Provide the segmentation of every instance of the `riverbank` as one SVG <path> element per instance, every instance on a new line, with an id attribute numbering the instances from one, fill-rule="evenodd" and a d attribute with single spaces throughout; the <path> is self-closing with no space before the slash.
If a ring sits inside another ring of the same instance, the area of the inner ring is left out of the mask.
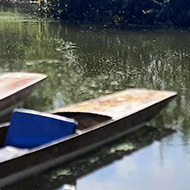
<path id="1" fill-rule="evenodd" d="M 190 25 L 190 2 L 186 0 L 180 1 L 181 0 L 158 1 L 150 0 L 146 0 L 142 2 L 138 2 L 137 0 L 130 0 L 126 1 L 122 0 L 97 0 L 95 1 L 91 0 L 85 1 L 87 0 L 69 0 L 65 1 L 59 0 L 48 0 L 44 1 L 30 0 L 4 0 L 0 2 L 0 5 L 7 5 L 4 7 L 13 7 L 15 6 L 20 7 L 22 12 L 29 13 L 36 15 L 41 19 L 45 18 L 53 21 L 57 20 L 66 23 L 85 24 L 94 25 L 102 25 L 106 27 L 133 28 L 144 28 L 148 29 L 153 28 L 178 28 L 189 29 Z"/>
<path id="2" fill-rule="evenodd" d="M 120 25 L 127 26 L 125 25 L 158 26 L 169 26 L 189 28 L 190 24 L 190 2 L 187 0 L 179 1 L 181 0 L 170 0 L 166 1 L 156 0 L 147 0 L 143 1 L 133 0 L 124 1 L 124 0 L 87 0 L 69 0 L 65 1 L 59 0 L 49 0 L 45 3 L 42 3 L 39 10 L 42 14 L 52 19 L 57 19 L 66 22 L 75 23 L 92 24 L 115 25 Z"/>

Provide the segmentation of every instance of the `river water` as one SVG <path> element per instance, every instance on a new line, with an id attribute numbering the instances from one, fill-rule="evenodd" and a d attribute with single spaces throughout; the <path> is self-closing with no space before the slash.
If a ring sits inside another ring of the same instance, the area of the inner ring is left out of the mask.
<path id="1" fill-rule="evenodd" d="M 127 29 L 106 29 L 100 26 L 76 25 L 68 25 L 55 22 L 40 21 L 32 15 L 24 14 L 22 10 L 14 7 L 0 6 L 0 73 L 17 71 L 40 72 L 48 75 L 48 79 L 42 83 L 22 106 L 26 108 L 44 111 L 89 99 L 131 87 L 174 90 L 178 92 L 178 97 L 161 113 L 149 124 L 153 127 L 148 127 L 136 133 L 104 147 L 99 150 L 84 156 L 66 165 L 62 164 L 58 167 L 3 189 L 64 189 L 65 184 L 73 185 L 78 190 L 161 190 L 188 190 L 190 185 L 189 177 L 190 171 L 190 90 L 190 36 L 188 31 L 175 30 Z M 175 132 L 170 130 L 175 128 Z"/>

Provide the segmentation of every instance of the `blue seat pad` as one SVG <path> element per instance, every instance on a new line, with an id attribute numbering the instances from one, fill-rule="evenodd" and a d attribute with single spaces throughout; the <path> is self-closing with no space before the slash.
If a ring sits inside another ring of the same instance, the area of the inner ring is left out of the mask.
<path id="1" fill-rule="evenodd" d="M 8 130 L 6 138 L 5 145 L 16 146 L 14 147 L 25 148 L 33 148 L 53 141 L 70 135 L 74 133 L 76 128 L 77 123 L 75 120 L 68 118 L 51 114 L 34 111 L 23 109 L 17 109 L 14 113 L 11 120 L 11 123 Z"/>

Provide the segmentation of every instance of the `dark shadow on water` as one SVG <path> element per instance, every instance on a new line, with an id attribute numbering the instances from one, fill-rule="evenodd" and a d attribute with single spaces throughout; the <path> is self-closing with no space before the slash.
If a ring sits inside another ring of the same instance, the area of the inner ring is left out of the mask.
<path id="1" fill-rule="evenodd" d="M 127 135 L 116 142 L 111 143 L 97 150 L 83 156 L 69 163 L 60 165 L 55 168 L 42 173 L 18 183 L 4 188 L 1 190 L 25 190 L 23 189 L 32 190 L 40 190 L 49 189 L 53 190 L 57 189 L 61 187 L 65 184 L 70 184 L 75 186 L 77 183 L 77 179 L 78 179 L 93 172 L 114 162 L 121 159 L 125 156 L 129 155 L 134 152 L 139 150 L 151 144 L 155 141 L 159 141 L 168 136 L 176 132 L 175 130 L 166 128 L 154 127 L 147 126 L 131 134 Z"/>

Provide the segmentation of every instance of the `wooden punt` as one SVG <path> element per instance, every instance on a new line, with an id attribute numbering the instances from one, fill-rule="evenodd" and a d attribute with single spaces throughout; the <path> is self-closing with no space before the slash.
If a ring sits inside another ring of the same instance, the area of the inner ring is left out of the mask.
<path id="1" fill-rule="evenodd" d="M 12 111 L 14 107 L 24 100 L 25 99 L 32 93 L 38 83 L 46 78 L 46 75 L 42 74 L 34 73 L 26 73 L 21 72 L 17 73 L 10 73 L 2 74 L 0 77 L 0 123 L 1 121 L 3 116 Z"/>
<path id="2" fill-rule="evenodd" d="M 65 107 L 51 112 L 52 113 L 68 117 L 73 118 L 78 122 L 76 133 L 67 137 L 57 140 L 39 147 L 31 149 L 25 152 L 21 151 L 21 155 L 16 155 L 12 158 L 6 158 L 8 159 L 0 163 L 0 187 L 4 186 L 26 177 L 37 173 L 61 163 L 75 159 L 79 156 L 86 153 L 107 143 L 117 139 L 124 135 L 139 129 L 156 115 L 177 95 L 175 92 L 165 91 L 160 91 L 141 89 L 130 89 L 115 93 L 110 95 L 104 96 L 94 100 L 85 101 L 85 102 Z M 0 138 L 1 140 L 0 145 L 3 147 L 8 126 L 8 124 L 0 126 Z"/>

